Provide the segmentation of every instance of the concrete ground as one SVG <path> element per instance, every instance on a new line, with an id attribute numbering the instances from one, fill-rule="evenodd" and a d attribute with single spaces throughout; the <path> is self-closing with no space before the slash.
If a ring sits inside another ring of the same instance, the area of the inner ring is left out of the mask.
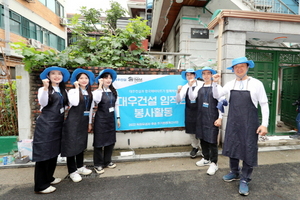
<path id="1" fill-rule="evenodd" d="M 181 146 L 179 147 L 153 148 L 145 149 L 135 149 L 135 155 L 129 156 L 120 156 L 121 152 L 131 151 L 130 149 L 114 150 L 113 160 L 118 166 L 114 169 L 105 169 L 105 173 L 99 176 L 94 172 L 88 176 L 84 176 L 80 183 L 73 183 L 67 176 L 67 168 L 65 163 L 58 163 L 55 173 L 55 177 L 59 177 L 63 179 L 62 183 L 57 185 L 57 191 L 52 194 L 44 195 L 38 195 L 33 193 L 33 183 L 34 163 L 29 163 L 21 165 L 14 165 L 0 166 L 0 199 L 62 199 L 144 199 L 239 199 L 242 197 L 237 193 L 238 182 L 232 183 L 223 183 L 222 176 L 229 172 L 228 158 L 220 155 L 218 163 L 219 169 L 214 176 L 209 176 L 205 174 L 208 167 L 197 167 L 194 163 L 201 159 L 200 155 L 193 160 L 189 156 L 190 146 Z M 285 140 L 281 138 L 280 140 L 266 141 L 262 144 L 259 144 L 258 167 L 254 169 L 253 180 L 250 184 L 250 199 L 300 199 L 300 192 L 299 188 L 300 180 L 300 140 Z M 86 152 L 85 157 L 85 162 L 88 168 L 92 169 L 92 152 Z"/>

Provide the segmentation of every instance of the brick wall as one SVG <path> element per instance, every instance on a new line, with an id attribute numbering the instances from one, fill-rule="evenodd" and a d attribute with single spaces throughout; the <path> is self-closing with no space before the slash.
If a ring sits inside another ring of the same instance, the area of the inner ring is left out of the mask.
<path id="1" fill-rule="evenodd" d="M 44 70 L 42 68 L 41 70 L 32 72 L 30 75 L 30 90 L 31 98 L 30 96 L 31 108 L 32 112 L 31 113 L 32 123 L 33 121 L 32 128 L 32 135 L 34 130 L 35 124 L 35 119 L 39 116 L 40 112 L 39 110 L 40 108 L 37 97 L 38 89 L 42 86 L 42 82 L 39 77 L 40 73 Z M 159 69 L 149 68 L 151 69 L 143 68 L 132 68 L 120 67 L 122 68 L 114 69 L 119 75 L 133 74 L 154 75 L 177 75 L 181 73 L 182 69 L 176 70 L 178 69 Z M 84 69 L 92 71 L 95 75 L 96 76 L 98 75 L 101 70 L 106 69 L 102 67 L 81 67 Z M 165 129 L 155 129 L 158 130 L 182 130 L 185 128 L 167 128 Z M 70 80 L 66 84 L 67 91 L 68 90 L 74 88 L 74 86 L 70 84 Z M 94 84 L 92 90 L 96 89 L 98 85 Z M 76 69 L 72 68 L 74 69 L 69 69 L 69 71 L 72 75 L 72 72 Z M 134 132 L 136 131 L 140 132 L 144 130 L 134 130 L 128 132 Z M 147 129 L 148 131 L 151 129 Z"/>

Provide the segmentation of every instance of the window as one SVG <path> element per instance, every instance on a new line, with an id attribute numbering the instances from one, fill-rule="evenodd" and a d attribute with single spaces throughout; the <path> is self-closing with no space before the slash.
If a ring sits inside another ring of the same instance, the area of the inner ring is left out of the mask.
<path id="1" fill-rule="evenodd" d="M 21 33 L 21 16 L 18 14 L 12 11 L 10 11 L 10 31 L 12 32 L 20 35 Z"/>
<path id="2" fill-rule="evenodd" d="M 47 7 L 57 15 L 61 17 L 64 17 L 64 7 L 56 0 L 38 0 Z"/>
<path id="3" fill-rule="evenodd" d="M 50 46 L 49 41 L 49 32 L 47 30 L 43 30 L 43 42 L 42 43 L 48 46 Z"/>
<path id="4" fill-rule="evenodd" d="M 57 12 L 55 12 L 56 8 L 56 1 L 54 0 L 47 0 L 46 5 L 49 9 L 55 13 Z"/>
<path id="5" fill-rule="evenodd" d="M 3 5 L 0 5 L 0 27 L 3 28 L 4 28 L 4 9 Z"/>
<path id="6" fill-rule="evenodd" d="M 29 22 L 29 38 L 37 39 L 37 33 L 36 24 L 32 22 Z"/>
<path id="7" fill-rule="evenodd" d="M 55 12 L 58 16 L 63 17 L 64 17 L 64 8 L 57 0 L 56 2 L 56 12 Z"/>
<path id="8" fill-rule="evenodd" d="M 36 26 L 36 39 L 42 43 L 43 43 L 43 32 L 41 27 L 37 25 Z"/>
<path id="9" fill-rule="evenodd" d="M 29 24 L 29 20 L 25 18 L 22 18 L 22 34 L 21 34 L 23 37 L 30 38 Z"/>
<path id="10" fill-rule="evenodd" d="M 58 46 L 57 50 L 61 51 L 65 49 L 65 40 L 62 38 L 58 38 Z"/>
<path id="11" fill-rule="evenodd" d="M 54 48 L 58 49 L 58 37 L 55 35 L 51 33 L 50 32 L 49 37 L 50 42 L 49 46 Z"/>

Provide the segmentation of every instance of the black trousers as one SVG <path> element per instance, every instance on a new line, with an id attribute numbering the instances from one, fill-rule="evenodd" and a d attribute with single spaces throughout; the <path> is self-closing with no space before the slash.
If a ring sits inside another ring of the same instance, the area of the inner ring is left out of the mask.
<path id="1" fill-rule="evenodd" d="M 210 143 L 205 141 L 201 139 L 201 143 L 200 143 L 201 145 L 202 153 L 204 157 L 204 159 L 209 160 L 214 163 L 217 164 L 218 160 L 218 148 L 217 144 Z"/>
<path id="2" fill-rule="evenodd" d="M 76 171 L 78 169 L 76 168 L 81 168 L 83 166 L 84 152 L 81 152 L 81 153 L 75 156 L 69 157 L 67 157 L 67 165 L 69 174 L 70 174 Z"/>
<path id="3" fill-rule="evenodd" d="M 112 154 L 113 150 L 115 144 L 114 144 L 107 146 L 98 148 L 94 147 L 94 155 L 93 153 L 94 166 L 97 167 L 101 166 L 104 167 L 108 165 L 111 161 Z"/>
<path id="4" fill-rule="evenodd" d="M 56 168 L 57 160 L 57 156 L 48 160 L 37 162 L 35 163 L 34 180 L 35 184 L 34 187 L 34 191 L 39 192 L 37 191 L 41 191 L 49 187 L 51 182 L 54 181 L 55 177 L 54 179 L 53 175 Z"/>
<path id="5" fill-rule="evenodd" d="M 253 170 L 253 166 L 248 165 L 247 163 L 243 161 L 242 168 L 241 173 L 242 171 L 241 175 L 241 179 L 247 181 L 245 182 L 249 182 L 251 181 L 251 177 Z M 239 165 L 239 159 L 231 158 L 230 158 L 229 162 L 231 171 L 234 173 L 239 173 L 240 170 Z"/>

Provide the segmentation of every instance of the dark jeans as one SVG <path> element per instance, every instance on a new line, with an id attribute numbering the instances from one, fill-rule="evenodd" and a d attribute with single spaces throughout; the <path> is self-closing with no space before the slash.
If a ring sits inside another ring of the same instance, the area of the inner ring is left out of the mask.
<path id="1" fill-rule="evenodd" d="M 200 143 L 201 145 L 202 153 L 204 157 L 204 159 L 209 160 L 214 163 L 217 164 L 218 160 L 218 148 L 217 144 L 213 144 L 205 141 L 201 139 L 201 143 Z"/>
<path id="2" fill-rule="evenodd" d="M 49 187 L 51 182 L 54 181 L 55 177 L 54 179 L 53 175 L 56 168 L 57 160 L 57 156 L 48 160 L 37 162 L 35 163 L 34 180 L 35 184 L 34 185 L 34 191 L 36 191 L 36 192 L 44 190 Z"/>
<path id="3" fill-rule="evenodd" d="M 114 144 L 107 146 L 98 148 L 94 147 L 94 153 L 93 157 L 94 161 L 94 166 L 96 167 L 103 166 L 101 167 L 106 167 L 111 161 L 112 154 L 113 150 L 115 144 Z"/>
<path id="4" fill-rule="evenodd" d="M 241 172 L 242 172 L 241 175 L 241 180 L 245 180 L 247 182 L 251 181 L 251 177 L 253 170 L 253 166 L 248 165 L 247 163 L 243 161 L 243 164 Z M 240 173 L 239 163 L 239 159 L 231 158 L 230 159 L 230 168 L 233 173 Z"/>
<path id="5" fill-rule="evenodd" d="M 76 171 L 78 169 L 76 168 L 81 168 L 83 166 L 84 152 L 81 152 L 81 153 L 75 156 L 69 157 L 67 157 L 67 165 L 69 174 L 70 174 Z"/>

